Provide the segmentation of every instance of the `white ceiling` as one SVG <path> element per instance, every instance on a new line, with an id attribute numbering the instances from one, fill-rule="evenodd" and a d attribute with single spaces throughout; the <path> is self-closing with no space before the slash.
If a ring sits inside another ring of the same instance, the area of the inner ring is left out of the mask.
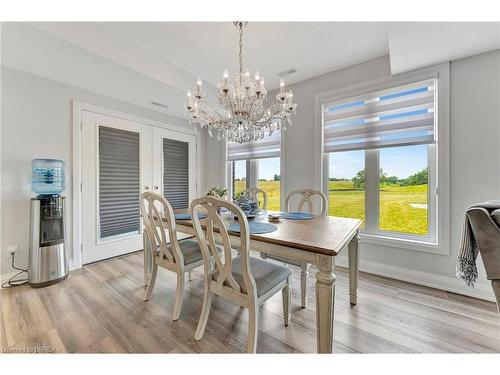
<path id="1" fill-rule="evenodd" d="M 205 81 L 205 91 L 214 98 L 216 92 L 215 86 L 226 67 L 232 73 L 237 72 L 238 30 L 229 22 L 164 22 L 66 23 L 2 23 L 2 64 L 87 90 L 181 117 L 185 116 L 183 106 L 186 91 L 194 86 L 198 75 Z M 256 69 L 264 76 L 268 91 L 277 88 L 279 80 L 278 73 L 294 68 L 298 71 L 285 79 L 288 85 L 297 82 L 384 55 L 389 55 L 393 74 L 500 48 L 500 23 L 429 23 L 337 22 L 317 23 L 295 22 L 250 22 L 245 31 L 245 64 L 253 73 Z M 151 101 L 167 104 L 168 108 L 152 106 Z"/>
<path id="2" fill-rule="evenodd" d="M 441 22 L 433 23 L 399 22 L 389 24 L 389 37 L 391 68 L 392 74 L 397 74 L 402 72 L 416 69 L 446 61 L 454 60 L 500 48 L 500 22 Z"/>
<path id="3" fill-rule="evenodd" d="M 279 73 L 295 67 L 297 72 L 286 78 L 287 83 L 293 83 L 388 54 L 388 42 L 387 25 L 383 23 L 362 23 L 350 22 L 346 23 L 276 22 L 251 22 L 244 28 L 244 69 L 249 68 L 253 74 L 256 69 L 264 76 L 268 90 L 279 88 Z M 102 23 L 106 28 L 115 33 L 172 63 L 215 85 L 220 81 L 225 67 L 232 74 L 238 72 L 238 29 L 230 22 L 216 22 L 128 23 Z"/>

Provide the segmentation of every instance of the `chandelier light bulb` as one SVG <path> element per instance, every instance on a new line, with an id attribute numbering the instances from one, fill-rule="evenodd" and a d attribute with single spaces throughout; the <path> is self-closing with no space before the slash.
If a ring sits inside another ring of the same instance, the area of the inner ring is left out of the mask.
<path id="1" fill-rule="evenodd" d="M 284 91 L 284 85 L 285 87 L 284 79 L 282 78 L 280 78 L 280 85 L 281 93 L 285 92 Z"/>
<path id="2" fill-rule="evenodd" d="M 256 71 L 255 74 L 255 80 L 258 81 L 260 80 L 260 75 L 258 71 Z"/>
<path id="3" fill-rule="evenodd" d="M 246 78 L 247 77 L 250 77 L 250 72 L 248 68 L 245 73 Z"/>

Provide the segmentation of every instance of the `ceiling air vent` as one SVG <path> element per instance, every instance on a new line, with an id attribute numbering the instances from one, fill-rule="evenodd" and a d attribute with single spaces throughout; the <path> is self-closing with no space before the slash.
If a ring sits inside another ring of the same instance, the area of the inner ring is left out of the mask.
<path id="1" fill-rule="evenodd" d="M 167 107 L 168 109 L 168 105 L 158 102 L 154 101 L 149 102 L 153 105 L 161 107 L 166 109 Z"/>
<path id="2" fill-rule="evenodd" d="M 295 68 L 291 68 L 287 70 L 282 72 L 278 73 L 278 76 L 282 78 L 290 75 L 295 73 L 296 71 L 296 69 Z"/>

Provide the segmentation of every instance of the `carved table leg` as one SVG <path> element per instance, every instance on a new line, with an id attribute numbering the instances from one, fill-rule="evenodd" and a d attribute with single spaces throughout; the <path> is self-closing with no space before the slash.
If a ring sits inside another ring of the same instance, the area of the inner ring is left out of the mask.
<path id="1" fill-rule="evenodd" d="M 145 286 L 148 286 L 150 281 L 153 269 L 153 261 L 152 257 L 151 244 L 145 230 L 143 230 L 143 238 L 144 260 L 144 272 Z"/>
<path id="2" fill-rule="evenodd" d="M 359 236 L 357 232 L 356 234 L 351 240 L 348 246 L 349 273 L 349 290 L 350 302 L 353 306 L 357 303 L 358 287 L 359 263 Z"/>
<path id="3" fill-rule="evenodd" d="M 319 254 L 317 264 L 319 270 L 316 275 L 316 301 L 317 353 L 332 353 L 333 349 L 333 334 L 334 314 L 335 276 L 333 273 L 334 257 L 322 255 Z"/>
<path id="4" fill-rule="evenodd" d="M 309 273 L 310 264 L 306 263 L 302 263 L 301 266 L 301 307 L 306 309 L 307 305 L 307 284 Z"/>

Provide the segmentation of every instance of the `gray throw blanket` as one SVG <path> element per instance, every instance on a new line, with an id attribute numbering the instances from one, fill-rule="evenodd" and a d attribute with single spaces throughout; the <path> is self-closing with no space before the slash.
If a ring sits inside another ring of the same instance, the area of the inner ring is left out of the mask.
<path id="1" fill-rule="evenodd" d="M 470 206 L 466 211 L 463 222 L 461 241 L 458 254 L 456 268 L 456 276 L 464 281 L 467 286 L 473 287 L 478 277 L 478 273 L 476 264 L 476 260 L 479 253 L 479 246 L 474 236 L 468 216 L 467 211 L 472 208 L 482 208 L 486 209 L 490 212 L 500 208 L 500 200 L 492 200 Z"/>

